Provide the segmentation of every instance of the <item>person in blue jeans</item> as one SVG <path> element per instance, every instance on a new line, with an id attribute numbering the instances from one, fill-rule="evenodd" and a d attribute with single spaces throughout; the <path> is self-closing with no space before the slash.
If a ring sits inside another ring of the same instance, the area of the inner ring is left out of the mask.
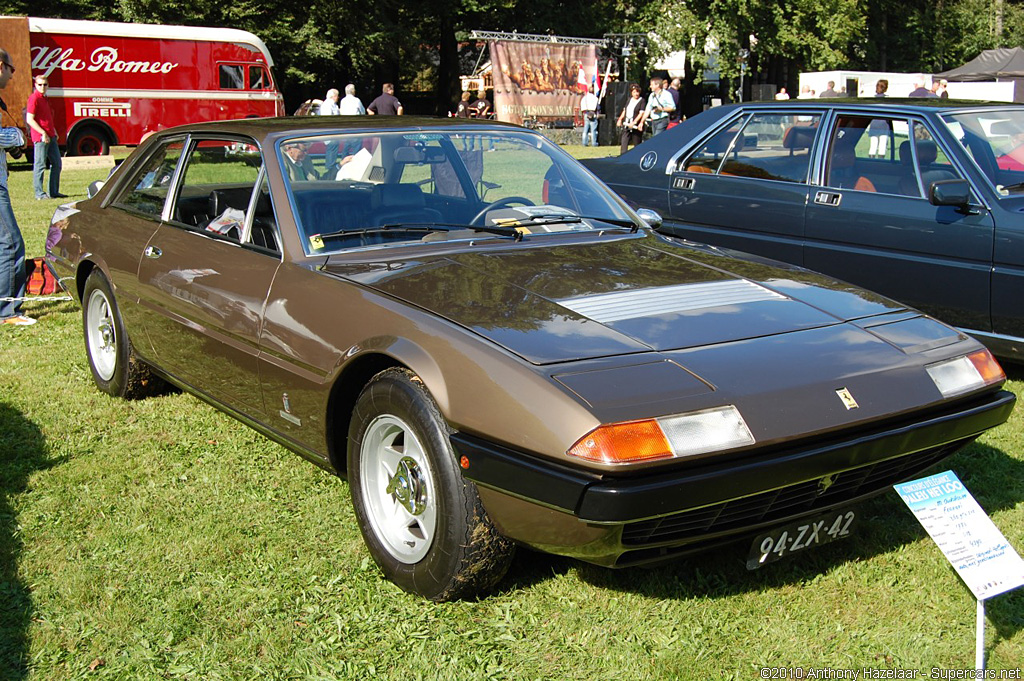
<path id="1" fill-rule="evenodd" d="M 45 95 L 48 88 L 48 79 L 46 75 L 40 74 L 34 77 L 34 89 L 26 104 L 26 118 L 34 148 L 34 187 L 37 200 L 67 197 L 59 191 L 60 176 L 62 165 L 56 128 L 51 107 Z M 47 162 L 50 167 L 49 192 L 44 189 L 43 178 Z"/>
<path id="2" fill-rule="evenodd" d="M 34 324 L 35 320 L 20 313 L 21 300 L 24 296 L 26 283 L 24 242 L 15 218 L 9 197 L 6 149 L 24 146 L 25 139 L 20 127 L 0 125 L 0 323 L 6 325 L 25 326 Z M 4 89 L 16 71 L 7 51 L 0 47 L 0 90 Z M 6 105 L 2 105 L 3 115 L 9 116 Z"/>
<path id="3" fill-rule="evenodd" d="M 582 142 L 583 146 L 598 146 L 598 112 L 599 102 L 597 96 L 591 92 L 588 86 L 587 91 L 582 97 L 580 103 L 580 108 L 583 121 L 583 125 Z"/>

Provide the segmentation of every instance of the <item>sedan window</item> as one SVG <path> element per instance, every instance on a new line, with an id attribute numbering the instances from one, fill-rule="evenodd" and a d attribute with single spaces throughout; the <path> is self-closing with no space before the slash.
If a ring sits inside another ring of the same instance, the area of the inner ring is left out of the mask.
<path id="1" fill-rule="evenodd" d="M 752 115 L 741 128 L 735 123 L 713 137 L 684 162 L 684 170 L 692 172 L 717 173 L 724 176 L 733 176 L 801 183 L 807 180 L 811 151 L 820 119 L 818 115 L 765 113 Z"/>
<path id="2" fill-rule="evenodd" d="M 228 140 L 200 140 L 194 146 L 184 166 L 184 176 L 173 210 L 173 221 L 240 242 L 247 212 L 259 174 L 260 152 L 254 144 Z"/>
<path id="3" fill-rule="evenodd" d="M 950 114 L 943 118 L 950 131 L 994 188 L 1001 196 L 1018 195 L 1024 185 L 1024 109 L 987 109 L 979 111 Z"/>
<path id="4" fill-rule="evenodd" d="M 113 204 L 127 209 L 157 218 L 161 216 L 171 182 L 183 149 L 183 141 L 177 140 L 158 145 L 149 157 L 140 165 Z"/>
<path id="5" fill-rule="evenodd" d="M 839 189 L 854 190 L 922 198 L 926 195 L 931 182 L 958 177 L 951 163 L 923 123 L 902 118 L 841 115 L 834 129 L 828 154 L 827 185 Z"/>

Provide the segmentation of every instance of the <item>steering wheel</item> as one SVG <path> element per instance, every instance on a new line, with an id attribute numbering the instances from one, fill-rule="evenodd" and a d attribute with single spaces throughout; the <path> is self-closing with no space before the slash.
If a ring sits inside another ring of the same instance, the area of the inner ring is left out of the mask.
<path id="1" fill-rule="evenodd" d="M 524 197 L 518 196 L 510 196 L 494 201 L 483 208 L 473 217 L 469 223 L 471 225 L 476 225 L 489 211 L 505 207 L 509 207 L 513 204 L 520 204 L 526 206 L 534 206 L 535 204 L 530 200 Z"/>

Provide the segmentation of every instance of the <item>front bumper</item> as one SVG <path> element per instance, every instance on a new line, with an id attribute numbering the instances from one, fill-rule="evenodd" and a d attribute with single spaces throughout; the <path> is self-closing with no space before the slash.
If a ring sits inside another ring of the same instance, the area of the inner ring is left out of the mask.
<path id="1" fill-rule="evenodd" d="M 496 524 L 513 539 L 550 552 L 573 556 L 601 564 L 620 565 L 659 561 L 697 545 L 715 543 L 872 496 L 931 467 L 1009 417 L 1016 398 L 1008 391 L 996 391 L 923 415 L 919 413 L 867 429 L 760 450 L 741 459 L 692 466 L 627 477 L 612 477 L 563 466 L 459 432 L 451 438 L 456 450 L 469 463 L 463 474 L 481 488 L 481 497 Z"/>

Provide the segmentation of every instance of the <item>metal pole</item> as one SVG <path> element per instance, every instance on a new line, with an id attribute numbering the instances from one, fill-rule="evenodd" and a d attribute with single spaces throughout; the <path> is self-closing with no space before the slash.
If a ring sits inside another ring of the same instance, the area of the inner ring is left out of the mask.
<path id="1" fill-rule="evenodd" d="M 976 645 L 976 670 L 981 671 L 985 671 L 985 648 L 984 644 L 985 632 L 985 616 L 984 599 L 977 599 Z"/>

